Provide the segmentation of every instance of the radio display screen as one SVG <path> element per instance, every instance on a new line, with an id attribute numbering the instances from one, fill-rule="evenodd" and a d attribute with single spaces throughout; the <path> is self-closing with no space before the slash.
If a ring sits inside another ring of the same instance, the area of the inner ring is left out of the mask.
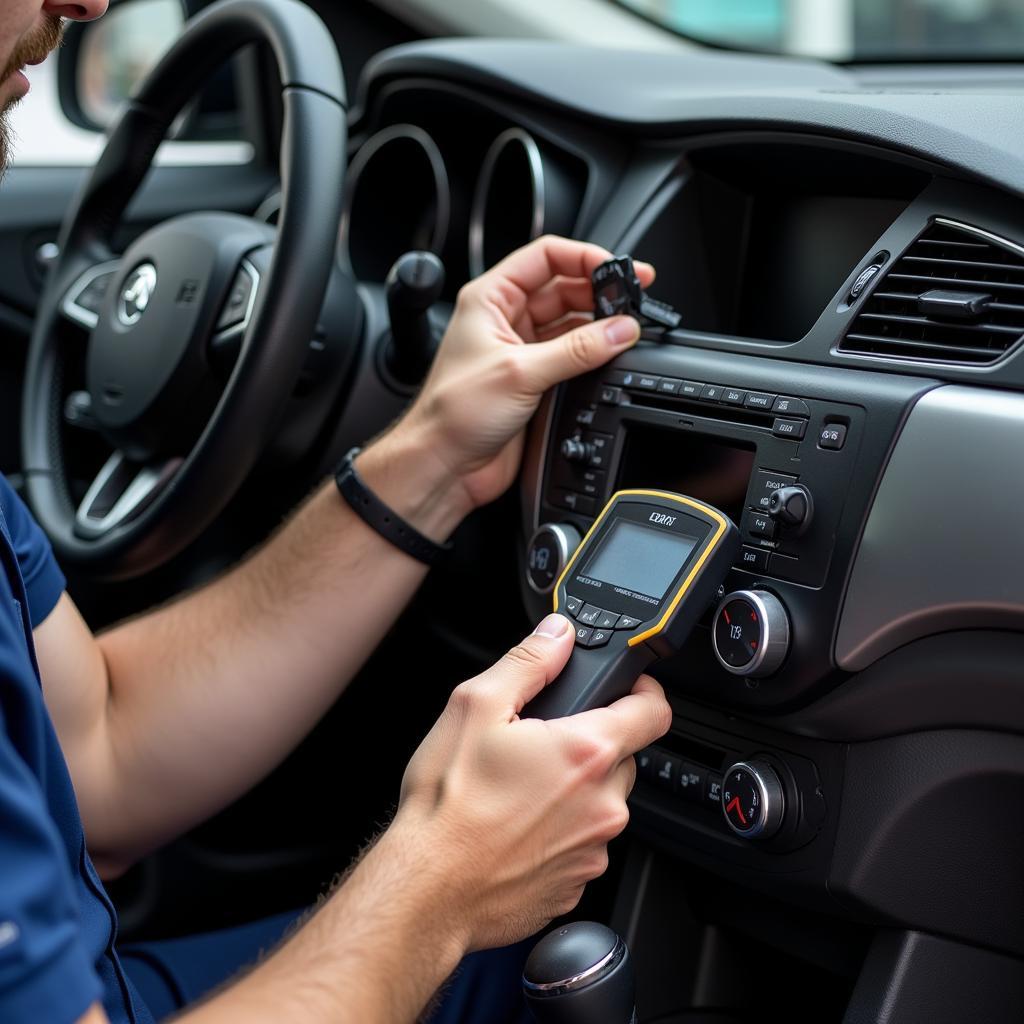
<path id="1" fill-rule="evenodd" d="M 743 513 L 749 483 L 754 467 L 756 453 L 753 445 L 744 446 L 737 442 L 680 431 L 667 431 L 634 424 L 629 430 L 616 488 L 659 488 L 690 496 L 718 508 L 738 525 Z"/>
<path id="2" fill-rule="evenodd" d="M 622 518 L 614 522 L 584 569 L 582 574 L 603 583 L 637 592 L 660 600 L 698 543 L 698 538 L 645 526 Z"/>

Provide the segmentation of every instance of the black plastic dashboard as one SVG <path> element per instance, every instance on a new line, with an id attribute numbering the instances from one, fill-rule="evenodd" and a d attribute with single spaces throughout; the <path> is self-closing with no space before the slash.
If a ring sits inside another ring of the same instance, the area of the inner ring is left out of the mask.
<path id="1" fill-rule="evenodd" d="M 998 86 L 953 75 L 941 86 L 875 73 L 867 84 L 855 72 L 791 60 L 710 54 L 644 55 L 555 45 L 472 40 L 410 43 L 373 61 L 362 82 L 354 143 L 370 154 L 349 186 L 353 208 L 368 170 L 403 185 L 394 209 L 381 209 L 376 235 L 350 221 L 342 255 L 370 281 L 404 248 L 430 244 L 443 254 L 454 284 L 542 230 L 573 234 L 654 261 L 660 273 L 653 293 L 684 313 L 679 330 L 650 333 L 616 363 L 549 396 L 532 428 L 520 486 L 520 568 L 529 536 L 544 522 L 585 529 L 615 488 L 635 485 L 683 490 L 723 507 L 742 528 L 746 552 L 724 587 L 771 593 L 788 612 L 792 640 L 786 662 L 769 678 L 744 678 L 715 662 L 705 622 L 678 656 L 656 666 L 678 715 L 673 731 L 649 756 L 634 801 L 634 829 L 657 849 L 778 899 L 861 926 L 911 929 L 1024 957 L 1024 832 L 1007 826 L 1000 807 L 1024 797 L 1024 713 L 1015 665 L 1024 649 L 1024 534 L 1015 523 L 1024 495 L 1018 441 L 1024 421 L 1024 80 L 1014 68 Z M 720 821 L 715 780 L 732 760 L 755 754 L 777 766 L 789 816 L 776 838 L 746 843 Z M 805 485 L 814 496 L 814 522 L 799 538 L 758 522 L 771 489 L 787 482 Z M 521 600 L 533 619 L 550 608 L 521 573 Z M 587 462 L 564 457 L 567 438 L 587 449 Z"/>

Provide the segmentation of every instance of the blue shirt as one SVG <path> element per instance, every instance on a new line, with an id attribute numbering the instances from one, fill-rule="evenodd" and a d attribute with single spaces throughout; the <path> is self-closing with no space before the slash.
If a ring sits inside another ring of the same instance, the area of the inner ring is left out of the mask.
<path id="1" fill-rule="evenodd" d="M 0 474 L 0 1020 L 6 1024 L 69 1024 L 81 1018 L 94 1002 L 101 1001 L 112 1023 L 151 1024 L 152 1018 L 126 978 L 114 949 L 117 916 L 86 851 L 83 829 L 69 772 L 44 703 L 31 632 L 53 609 L 66 585 L 47 539 L 5 479 Z"/>

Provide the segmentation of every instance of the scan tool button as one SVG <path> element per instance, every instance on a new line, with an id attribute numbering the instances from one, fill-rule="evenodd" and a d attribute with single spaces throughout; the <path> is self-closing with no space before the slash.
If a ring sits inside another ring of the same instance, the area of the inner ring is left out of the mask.
<path id="1" fill-rule="evenodd" d="M 577 617 L 581 624 L 588 626 L 595 626 L 600 616 L 604 615 L 604 610 L 588 603 L 579 613 Z"/>
<path id="2" fill-rule="evenodd" d="M 643 620 L 627 615 L 621 615 L 618 620 L 615 627 L 618 630 L 632 630 L 639 626 Z"/>
<path id="3" fill-rule="evenodd" d="M 583 607 L 585 603 L 582 598 L 566 595 L 565 606 L 565 611 L 570 615 L 575 617 Z"/>
<path id="4" fill-rule="evenodd" d="M 587 646 L 593 632 L 591 628 L 583 626 L 577 626 L 575 632 L 575 641 L 578 646 Z"/>
<path id="5" fill-rule="evenodd" d="M 620 616 L 616 613 L 608 611 L 603 611 L 595 624 L 597 628 L 607 630 L 615 629 Z"/>
<path id="6" fill-rule="evenodd" d="M 612 635 L 612 631 L 605 629 L 593 629 L 590 638 L 586 641 L 585 646 L 589 648 L 594 648 L 606 645 L 609 641 Z"/>

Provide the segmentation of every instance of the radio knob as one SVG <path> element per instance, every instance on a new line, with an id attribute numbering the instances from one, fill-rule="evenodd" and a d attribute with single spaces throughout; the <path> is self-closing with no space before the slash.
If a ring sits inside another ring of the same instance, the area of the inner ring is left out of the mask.
<path id="1" fill-rule="evenodd" d="M 550 594 L 560 576 L 581 542 L 581 535 L 572 525 L 547 523 L 540 526 L 534 533 L 527 547 L 526 560 L 526 571 L 527 581 L 532 590 L 539 594 Z"/>
<path id="2" fill-rule="evenodd" d="M 729 592 L 720 602 L 715 614 L 712 635 L 714 652 L 720 664 L 730 673 L 747 677 L 761 677 L 771 675 L 781 666 L 787 655 L 790 643 L 790 629 L 788 616 L 781 601 L 770 592 L 758 590 Z"/>
<path id="3" fill-rule="evenodd" d="M 721 791 L 721 806 L 726 822 L 735 834 L 747 839 L 770 837 L 778 832 L 782 824 L 785 810 L 783 789 L 776 772 L 765 760 L 754 759 L 744 762 L 738 762 L 729 767 L 724 774 Z"/>
<path id="4" fill-rule="evenodd" d="M 588 464 L 594 454 L 594 446 L 576 437 L 568 437 L 561 442 L 560 451 L 563 458 L 572 463 Z"/>
<path id="5" fill-rule="evenodd" d="M 772 493 L 767 508 L 768 514 L 780 524 L 789 536 L 796 537 L 802 535 L 810 525 L 813 515 L 813 501 L 810 491 L 803 485 L 796 484 L 780 488 Z"/>

